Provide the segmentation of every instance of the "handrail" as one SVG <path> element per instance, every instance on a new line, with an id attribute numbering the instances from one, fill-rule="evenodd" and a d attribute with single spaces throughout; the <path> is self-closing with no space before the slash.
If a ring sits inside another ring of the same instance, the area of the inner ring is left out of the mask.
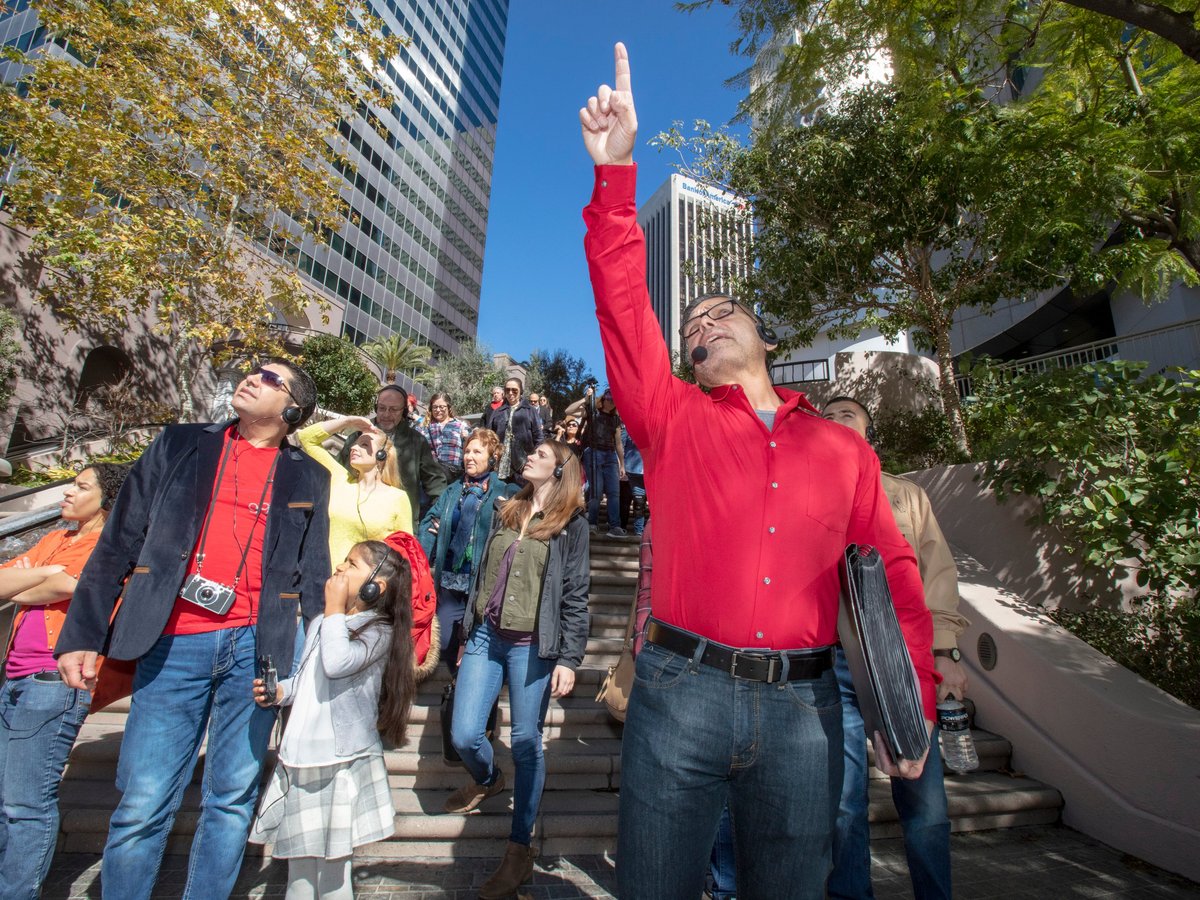
<path id="1" fill-rule="evenodd" d="M 7 538 L 23 532 L 32 528 L 54 521 L 60 517 L 61 509 L 57 503 L 49 506 L 0 520 L 0 539 Z"/>
<path id="2" fill-rule="evenodd" d="M 1002 370 L 1027 371 L 1032 370 L 1043 371 L 1052 367 L 1068 368 L 1106 360 L 1121 353 L 1121 347 L 1140 341 L 1200 328 L 1200 317 L 1171 325 L 1104 339 L 1020 359 L 996 363 L 996 368 Z M 955 376 L 960 398 L 973 396 L 973 378 L 968 374 Z"/>

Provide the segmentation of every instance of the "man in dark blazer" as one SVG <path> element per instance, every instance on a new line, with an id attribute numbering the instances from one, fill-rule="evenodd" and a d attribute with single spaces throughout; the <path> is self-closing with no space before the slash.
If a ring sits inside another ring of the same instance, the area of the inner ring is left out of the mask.
<path id="1" fill-rule="evenodd" d="M 229 897 L 240 868 L 274 716 L 251 698 L 259 658 L 270 659 L 282 679 L 291 673 L 299 610 L 309 619 L 323 609 L 324 584 L 331 571 L 328 548 L 328 473 L 285 440 L 316 408 L 316 388 L 309 376 L 291 363 L 272 359 L 255 370 L 240 383 L 231 403 L 239 418 L 228 424 L 168 426 L 135 463 L 115 503 L 106 528 L 80 578 L 56 651 L 60 674 L 71 688 L 93 688 L 97 654 L 138 662 L 117 773 L 122 798 L 112 817 L 102 865 L 102 885 L 105 898 L 150 898 L 167 837 L 207 733 L 202 810 L 192 845 L 185 897 Z"/>

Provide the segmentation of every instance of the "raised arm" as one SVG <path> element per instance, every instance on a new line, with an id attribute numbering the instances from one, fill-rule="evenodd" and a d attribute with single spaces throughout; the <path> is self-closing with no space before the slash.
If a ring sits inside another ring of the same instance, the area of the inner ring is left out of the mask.
<path id="1" fill-rule="evenodd" d="M 330 436 L 348 429 L 354 429 L 360 432 L 374 430 L 374 424 L 364 417 L 348 416 L 317 423 L 299 430 L 296 434 L 303 452 L 321 465 L 333 475 L 345 479 L 346 471 L 335 456 L 322 445 Z"/>
<path id="2" fill-rule="evenodd" d="M 592 198 L 583 215 L 587 226 L 585 245 L 610 384 L 616 401 L 637 444 L 651 457 L 656 449 L 656 437 L 662 434 L 686 386 L 673 378 L 670 358 L 646 288 L 644 239 L 636 220 L 636 170 L 632 156 L 637 130 L 628 55 L 622 43 L 615 46 L 615 89 L 603 84 L 579 112 L 584 144 L 596 167 Z"/>

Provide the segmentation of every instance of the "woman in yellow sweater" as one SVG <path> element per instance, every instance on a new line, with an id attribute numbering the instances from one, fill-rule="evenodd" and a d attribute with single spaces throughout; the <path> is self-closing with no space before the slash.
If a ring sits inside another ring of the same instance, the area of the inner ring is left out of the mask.
<path id="1" fill-rule="evenodd" d="M 334 567 L 343 561 L 353 546 L 360 541 L 380 540 L 397 531 L 413 532 L 411 504 L 405 491 L 401 489 L 396 451 L 391 441 L 365 417 L 348 416 L 312 425 L 296 433 L 303 451 L 331 472 L 329 519 L 330 557 Z M 350 450 L 348 472 L 323 445 L 330 436 L 346 430 L 362 431 Z"/>

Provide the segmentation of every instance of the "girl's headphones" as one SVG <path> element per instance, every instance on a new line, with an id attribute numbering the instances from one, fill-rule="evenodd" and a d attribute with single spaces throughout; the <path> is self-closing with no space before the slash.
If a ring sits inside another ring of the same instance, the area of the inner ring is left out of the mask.
<path id="1" fill-rule="evenodd" d="M 380 596 L 382 592 L 382 588 L 375 580 L 387 558 L 388 553 L 384 553 L 380 560 L 375 566 L 368 578 L 359 589 L 358 594 L 359 599 L 369 605 L 373 606 Z"/>
<path id="2" fill-rule="evenodd" d="M 563 478 L 564 464 L 560 463 L 555 466 L 553 473 L 553 477 L 557 480 L 561 480 L 562 476 Z"/>

